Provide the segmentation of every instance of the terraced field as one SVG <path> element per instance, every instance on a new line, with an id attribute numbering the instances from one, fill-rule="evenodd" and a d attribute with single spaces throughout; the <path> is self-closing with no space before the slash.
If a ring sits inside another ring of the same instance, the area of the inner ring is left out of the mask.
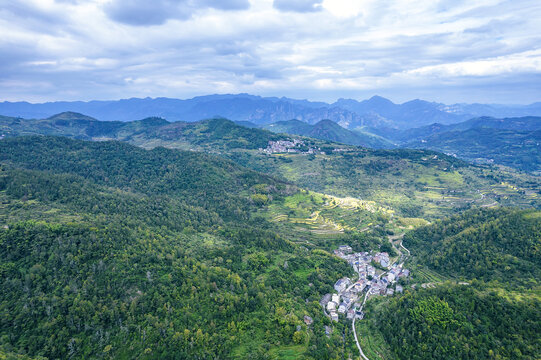
<path id="1" fill-rule="evenodd" d="M 270 220 L 284 227 L 288 227 L 295 233 L 309 233 L 313 235 L 324 237 L 341 234 L 345 232 L 360 232 L 365 231 L 385 216 L 394 213 L 390 209 L 379 206 L 374 201 L 365 201 L 353 198 L 342 198 L 310 191 L 301 190 L 297 193 L 287 197 L 281 202 L 274 202 L 261 212 Z"/>

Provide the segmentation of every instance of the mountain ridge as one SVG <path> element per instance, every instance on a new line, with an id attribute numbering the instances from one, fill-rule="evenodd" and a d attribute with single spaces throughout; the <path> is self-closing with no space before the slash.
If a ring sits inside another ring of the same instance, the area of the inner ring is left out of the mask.
<path id="1" fill-rule="evenodd" d="M 394 128 L 404 129 L 428 125 L 434 122 L 441 122 L 447 124 L 458 122 L 481 115 L 496 116 L 512 116 L 541 115 L 541 103 L 514 106 L 510 105 L 444 104 L 416 99 L 398 104 L 380 96 L 374 96 L 368 100 L 340 99 L 332 103 L 318 102 L 280 97 L 264 97 L 243 93 L 239 94 L 220 94 L 199 96 L 189 99 L 178 99 L 162 97 L 154 98 L 133 98 L 116 100 L 66 101 L 39 103 L 34 104 L 27 102 L 9 102 L 5 101 L 0 103 L 0 114 L 8 116 L 20 116 L 26 118 L 44 118 L 66 111 L 83 113 L 95 118 L 106 120 L 130 121 L 135 119 L 154 116 L 167 118 L 172 121 L 184 121 L 191 122 L 211 117 L 221 116 L 236 121 L 249 121 L 261 125 L 295 118 L 313 124 L 323 119 L 329 119 L 348 129 L 359 127 Z"/>

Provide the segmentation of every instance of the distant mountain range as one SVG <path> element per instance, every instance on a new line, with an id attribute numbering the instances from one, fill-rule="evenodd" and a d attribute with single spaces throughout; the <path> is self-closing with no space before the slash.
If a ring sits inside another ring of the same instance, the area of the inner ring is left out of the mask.
<path id="1" fill-rule="evenodd" d="M 519 131 L 530 131 L 541 130 L 541 117 L 527 116 L 529 117 L 500 118 L 486 117 L 486 116 L 471 119 L 458 123 L 447 125 L 439 123 L 434 123 L 426 126 L 404 130 L 389 130 L 385 132 L 376 130 L 375 132 L 395 141 L 402 142 L 410 142 L 420 140 L 435 134 L 449 132 L 463 131 L 478 128 L 482 128 L 501 129 Z"/>
<path id="2" fill-rule="evenodd" d="M 0 102 L 0 115 L 41 119 L 66 111 L 82 113 L 103 120 L 130 121 L 147 117 L 162 117 L 172 121 L 182 121 L 191 122 L 216 117 L 223 117 L 236 121 L 248 121 L 258 125 L 263 125 L 295 119 L 311 124 L 315 124 L 322 120 L 329 119 L 350 130 L 361 128 L 378 129 L 385 132 L 389 129 L 408 129 L 437 123 L 448 124 L 457 123 L 474 117 L 485 116 L 501 117 L 522 116 L 541 116 L 541 102 L 528 105 L 502 105 L 460 104 L 448 105 L 415 99 L 402 104 L 396 104 L 382 97 L 375 96 L 367 100 L 340 99 L 334 103 L 316 102 L 280 97 L 263 97 L 246 94 L 235 94 L 231 95 L 215 95 L 201 96 L 184 100 L 168 98 L 133 98 L 114 101 L 64 102 L 52 102 L 37 104 L 25 102 Z"/>

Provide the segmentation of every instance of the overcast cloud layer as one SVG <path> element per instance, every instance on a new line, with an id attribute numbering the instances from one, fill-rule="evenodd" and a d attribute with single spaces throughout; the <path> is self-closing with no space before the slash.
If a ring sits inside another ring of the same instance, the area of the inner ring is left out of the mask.
<path id="1" fill-rule="evenodd" d="M 342 96 L 361 99 L 378 94 L 399 102 L 416 98 L 445 102 L 529 103 L 541 100 L 541 2 L 537 0 L 418 1 L 406 0 L 66 0 L 3 0 L 0 11 L 0 100 L 21 100 L 34 101 L 109 99 L 162 96 L 183 98 L 212 93 L 247 93 L 331 101 Z"/>

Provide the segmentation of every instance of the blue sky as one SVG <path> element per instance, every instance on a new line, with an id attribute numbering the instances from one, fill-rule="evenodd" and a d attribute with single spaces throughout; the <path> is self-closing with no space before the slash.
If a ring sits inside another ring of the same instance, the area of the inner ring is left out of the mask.
<path id="1" fill-rule="evenodd" d="M 386 0 L 51 0 L 4 0 L 0 10 L 0 101 L 32 101 L 109 99 L 162 96 L 184 98 L 205 94 L 246 92 L 266 96 L 284 96 L 330 101 L 341 97 L 363 99 L 376 94 L 401 102 L 415 98 L 444 102 L 529 103 L 541 100 L 541 2 L 524 0 L 434 1 Z"/>

